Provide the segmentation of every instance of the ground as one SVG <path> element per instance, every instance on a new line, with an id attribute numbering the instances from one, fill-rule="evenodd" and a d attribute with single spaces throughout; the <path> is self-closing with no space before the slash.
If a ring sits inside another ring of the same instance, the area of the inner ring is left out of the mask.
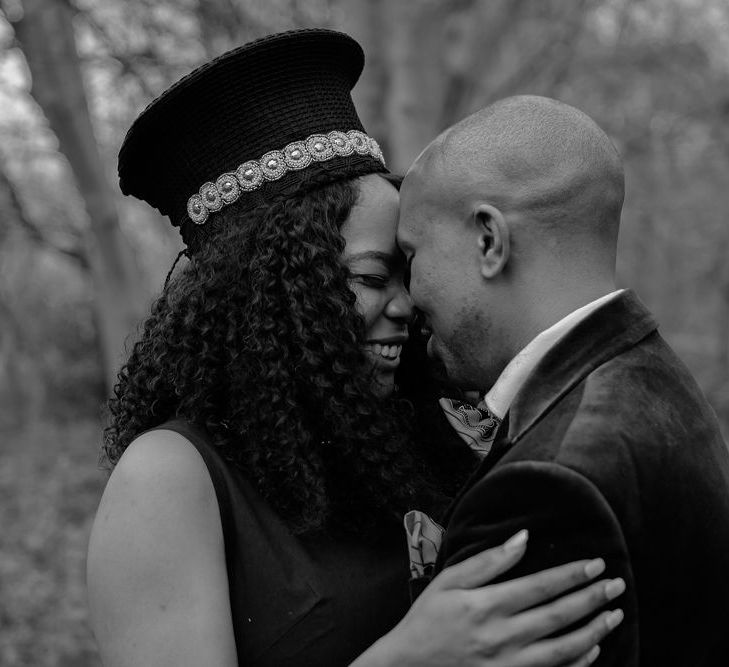
<path id="1" fill-rule="evenodd" d="M 98 463 L 101 428 L 98 423 L 89 421 L 70 425 L 36 424 L 15 432 L 0 432 L 0 587 L 0 665 L 43 667 L 98 667 L 100 663 L 88 624 L 85 584 L 85 563 L 87 543 L 92 521 L 106 478 Z"/>

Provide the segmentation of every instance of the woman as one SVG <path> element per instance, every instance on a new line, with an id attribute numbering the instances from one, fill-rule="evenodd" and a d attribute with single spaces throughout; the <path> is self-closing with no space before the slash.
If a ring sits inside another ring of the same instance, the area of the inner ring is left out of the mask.
<path id="1" fill-rule="evenodd" d="M 179 225 L 191 263 L 163 290 L 118 381 L 105 440 L 106 455 L 115 466 L 100 506 L 89 546 L 88 573 L 92 621 L 106 667 L 125 665 L 470 665 L 528 665 L 589 664 L 613 617 L 603 614 L 561 639 L 543 639 L 599 609 L 609 598 L 603 581 L 541 607 L 537 605 L 598 576 L 604 564 L 580 562 L 512 582 L 481 587 L 516 563 L 525 550 L 525 535 L 441 573 L 408 611 L 407 554 L 400 527 L 403 514 L 414 507 L 437 512 L 449 480 L 429 475 L 407 427 L 408 402 L 394 396 L 395 376 L 413 308 L 403 284 L 405 265 L 395 243 L 398 198 L 376 143 L 364 134 L 349 94 L 364 65 L 361 50 L 347 35 L 314 29 L 271 36 L 225 55 L 182 79 L 145 110 L 127 134 L 119 159 L 121 189 L 149 202 Z"/>

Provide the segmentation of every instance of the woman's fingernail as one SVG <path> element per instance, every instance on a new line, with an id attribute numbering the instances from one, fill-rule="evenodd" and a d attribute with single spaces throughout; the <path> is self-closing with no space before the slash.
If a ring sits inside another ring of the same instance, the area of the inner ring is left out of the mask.
<path id="1" fill-rule="evenodd" d="M 626 585 L 622 578 L 617 578 L 608 582 L 605 586 L 604 592 L 607 599 L 611 600 L 619 596 L 625 591 Z"/>
<path id="2" fill-rule="evenodd" d="M 605 563 L 602 558 L 598 558 L 591 561 L 585 566 L 584 571 L 589 578 L 593 578 L 597 576 L 602 573 L 605 569 Z"/>
<path id="3" fill-rule="evenodd" d="M 624 617 L 623 611 L 620 608 L 611 612 L 609 612 L 606 618 L 606 624 L 609 629 L 612 630 L 618 626 L 622 621 Z"/>
<path id="4" fill-rule="evenodd" d="M 513 551 L 518 549 L 522 547 L 526 542 L 528 538 L 528 532 L 525 528 L 517 533 L 504 543 L 504 549 L 508 551 Z"/>
<path id="5" fill-rule="evenodd" d="M 593 663 L 596 660 L 600 653 L 600 647 L 597 645 L 591 649 L 587 655 L 587 660 L 589 664 Z"/>

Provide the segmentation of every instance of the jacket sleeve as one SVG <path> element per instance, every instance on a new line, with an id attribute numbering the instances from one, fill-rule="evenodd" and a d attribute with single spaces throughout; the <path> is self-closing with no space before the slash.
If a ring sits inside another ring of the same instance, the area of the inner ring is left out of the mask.
<path id="1" fill-rule="evenodd" d="M 621 608 L 626 613 L 623 623 L 601 643 L 601 654 L 596 665 L 628 667 L 638 665 L 638 613 L 634 579 L 626 544 L 619 522 L 605 498 L 589 479 L 569 468 L 551 462 L 516 462 L 497 466 L 466 492 L 455 507 L 448 525 L 439 561 L 446 566 L 459 562 L 479 551 L 499 545 L 523 527 L 530 531 L 526 555 L 517 566 L 502 576 L 500 580 L 511 579 L 580 559 L 602 557 L 608 565 L 604 577 L 623 577 L 627 586 L 626 592 L 608 605 L 606 609 Z"/>

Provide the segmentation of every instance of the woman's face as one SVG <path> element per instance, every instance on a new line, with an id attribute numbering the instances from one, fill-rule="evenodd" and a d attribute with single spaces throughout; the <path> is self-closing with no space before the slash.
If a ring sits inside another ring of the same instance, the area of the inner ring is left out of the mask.
<path id="1" fill-rule="evenodd" d="M 402 346 L 408 338 L 407 325 L 413 314 L 413 305 L 404 284 L 405 258 L 396 244 L 399 196 L 394 186 L 379 176 L 369 175 L 359 179 L 359 197 L 341 231 L 346 243 L 343 259 L 351 274 L 350 286 L 356 295 L 358 310 L 365 319 L 367 340 L 365 351 L 373 365 L 374 379 L 378 393 L 383 396 L 391 394 L 394 389 L 394 376 L 399 363 Z"/>

